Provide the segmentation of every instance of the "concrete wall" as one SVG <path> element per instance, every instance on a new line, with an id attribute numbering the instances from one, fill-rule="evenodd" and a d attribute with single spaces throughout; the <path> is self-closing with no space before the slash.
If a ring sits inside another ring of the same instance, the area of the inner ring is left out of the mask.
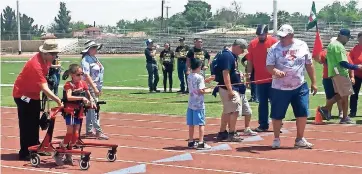
<path id="1" fill-rule="evenodd" d="M 21 43 L 22 51 L 25 52 L 37 52 L 40 45 L 42 45 L 44 41 L 42 40 L 22 40 L 22 45 Z M 16 40 L 12 40 L 14 41 L 1 41 L 1 52 L 6 51 L 4 52 L 9 52 L 13 51 L 15 54 L 18 50 L 18 41 Z"/>

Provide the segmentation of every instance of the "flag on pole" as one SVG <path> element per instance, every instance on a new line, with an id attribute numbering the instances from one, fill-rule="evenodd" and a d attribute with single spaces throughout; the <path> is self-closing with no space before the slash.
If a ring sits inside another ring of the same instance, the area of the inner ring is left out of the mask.
<path id="1" fill-rule="evenodd" d="M 316 57 L 320 55 L 320 54 L 323 50 L 323 45 L 318 28 L 317 21 L 317 16 L 315 4 L 314 0 L 312 6 L 311 10 L 307 27 L 307 31 L 315 27 L 316 27 L 316 35 L 315 39 L 314 44 L 312 55 L 312 57 Z"/>
<path id="2" fill-rule="evenodd" d="M 310 14 L 308 23 L 307 27 L 307 31 L 310 29 L 315 27 L 316 26 L 317 26 L 317 16 L 315 5 L 315 4 L 314 0 L 313 2 Z M 318 31 L 318 27 L 317 27 L 317 31 Z"/>

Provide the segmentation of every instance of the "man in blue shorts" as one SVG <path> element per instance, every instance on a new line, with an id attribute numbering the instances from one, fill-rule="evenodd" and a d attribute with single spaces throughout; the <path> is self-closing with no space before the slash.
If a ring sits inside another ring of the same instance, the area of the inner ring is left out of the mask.
<path id="1" fill-rule="evenodd" d="M 282 121 L 285 117 L 289 104 L 291 104 L 296 118 L 297 130 L 297 136 L 295 142 L 295 147 L 302 148 L 312 148 L 313 144 L 309 143 L 304 137 L 304 132 L 309 112 L 309 89 L 304 77 L 304 69 L 306 69 L 311 80 L 311 91 L 314 95 L 317 93 L 316 80 L 313 62 L 308 46 L 304 41 L 294 38 L 294 29 L 289 25 L 282 25 L 277 34 L 280 38 L 280 41 L 272 46 L 268 54 L 266 63 L 268 72 L 270 72 L 273 76 L 271 96 L 271 115 L 274 131 L 274 139 L 272 147 L 275 148 L 280 148 L 280 130 L 282 125 Z"/>

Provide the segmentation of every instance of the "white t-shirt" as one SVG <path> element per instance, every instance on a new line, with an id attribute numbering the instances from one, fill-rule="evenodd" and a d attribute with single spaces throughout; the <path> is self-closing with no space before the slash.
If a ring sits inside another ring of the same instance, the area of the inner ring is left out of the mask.
<path id="1" fill-rule="evenodd" d="M 283 48 L 280 42 L 278 42 L 271 47 L 269 51 L 267 56 L 266 65 L 274 65 L 276 69 L 277 69 L 286 73 L 286 76 L 282 78 L 273 79 L 272 84 L 272 88 L 276 89 L 285 90 L 293 90 L 298 88 L 305 83 L 304 73 L 306 64 L 311 64 L 313 63 L 312 59 L 311 54 L 307 45 L 305 42 L 294 38 L 292 45 Z"/>
<path id="2" fill-rule="evenodd" d="M 198 91 L 205 88 L 204 78 L 200 74 L 194 73 L 192 73 L 188 75 L 188 79 L 189 94 L 188 107 L 193 110 L 196 110 L 205 109 L 204 99 L 204 95 L 199 93 Z"/>

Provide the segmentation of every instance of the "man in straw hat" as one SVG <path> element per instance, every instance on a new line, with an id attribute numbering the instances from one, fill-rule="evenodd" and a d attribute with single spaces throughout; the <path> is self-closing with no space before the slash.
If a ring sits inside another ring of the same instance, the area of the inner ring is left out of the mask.
<path id="1" fill-rule="evenodd" d="M 51 99 L 56 102 L 59 107 L 62 107 L 61 99 L 56 96 L 49 88 L 47 83 L 46 76 L 48 72 L 52 62 L 57 56 L 60 51 L 57 43 L 53 40 L 46 40 L 43 45 L 39 46 L 39 52 L 32 57 L 25 65 L 15 81 L 13 89 L 13 94 L 14 100 L 17 106 L 19 124 L 20 132 L 20 143 L 19 160 L 30 160 L 30 155 L 28 149 L 31 146 L 40 144 L 39 139 L 39 129 L 41 104 L 40 97 L 40 92 L 42 91 Z"/>

